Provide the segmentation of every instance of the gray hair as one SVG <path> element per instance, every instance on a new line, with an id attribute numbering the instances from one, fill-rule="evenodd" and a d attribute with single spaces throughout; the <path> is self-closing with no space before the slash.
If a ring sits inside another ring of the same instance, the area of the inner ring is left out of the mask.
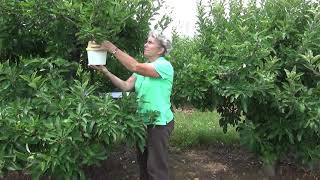
<path id="1" fill-rule="evenodd" d="M 162 34 L 155 31 L 151 31 L 149 34 L 149 37 L 155 38 L 159 43 L 161 47 L 163 47 L 165 51 L 164 50 L 164 55 L 165 55 L 169 54 L 172 49 L 171 41 Z"/>

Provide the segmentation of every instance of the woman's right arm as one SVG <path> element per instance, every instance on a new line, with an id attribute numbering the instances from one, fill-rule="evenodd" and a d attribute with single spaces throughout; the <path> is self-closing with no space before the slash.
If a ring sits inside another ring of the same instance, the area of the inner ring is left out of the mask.
<path id="1" fill-rule="evenodd" d="M 91 68 L 101 72 L 106 78 L 111 80 L 112 84 L 119 88 L 123 91 L 129 91 L 133 89 L 134 88 L 134 84 L 136 81 L 136 77 L 132 75 L 125 81 L 119 78 L 110 72 L 105 66 L 99 65 L 89 65 Z"/>
<path id="2" fill-rule="evenodd" d="M 133 76 L 131 76 L 125 81 L 124 81 L 116 76 L 106 69 L 103 69 L 102 72 L 105 77 L 111 80 L 111 81 L 115 86 L 119 88 L 123 91 L 129 91 L 133 89 L 134 88 L 135 80 L 136 82 L 136 77 L 132 75 Z"/>

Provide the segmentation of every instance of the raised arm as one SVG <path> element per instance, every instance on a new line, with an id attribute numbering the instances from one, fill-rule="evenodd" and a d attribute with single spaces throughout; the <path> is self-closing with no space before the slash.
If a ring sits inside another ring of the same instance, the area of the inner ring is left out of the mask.
<path id="1" fill-rule="evenodd" d="M 118 49 L 115 49 L 115 51 L 114 55 L 129 71 L 137 73 L 142 75 L 156 78 L 160 77 L 160 76 L 155 69 L 151 63 L 140 63 L 132 57 L 126 53 Z"/>
<path id="2" fill-rule="evenodd" d="M 114 55 L 120 62 L 120 63 L 126 67 L 129 71 L 137 73 L 141 75 L 146 76 L 157 78 L 160 77 L 160 76 L 155 69 L 152 64 L 148 63 L 140 63 L 135 59 L 126 53 L 117 48 L 114 44 L 108 41 L 104 41 L 101 45 L 94 43 L 96 42 L 90 41 L 88 46 L 92 47 L 90 48 L 95 48 L 98 50 L 106 50 L 110 53 Z"/>

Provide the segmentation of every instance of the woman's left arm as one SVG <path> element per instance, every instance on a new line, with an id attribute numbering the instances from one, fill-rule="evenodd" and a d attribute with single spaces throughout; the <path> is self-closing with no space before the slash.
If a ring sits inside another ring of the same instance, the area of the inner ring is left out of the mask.
<path id="1" fill-rule="evenodd" d="M 160 76 L 151 63 L 140 63 L 135 59 L 126 53 L 117 48 L 115 45 L 108 41 L 106 41 L 101 44 L 102 48 L 106 49 L 108 52 L 113 54 L 120 62 L 122 64 L 130 71 L 133 72 L 140 74 L 144 76 L 147 76 L 156 78 L 160 77 Z"/>

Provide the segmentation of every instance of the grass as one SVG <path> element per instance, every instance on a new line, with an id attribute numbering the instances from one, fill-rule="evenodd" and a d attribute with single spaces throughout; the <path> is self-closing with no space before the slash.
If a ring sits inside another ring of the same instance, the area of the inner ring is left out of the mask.
<path id="1" fill-rule="evenodd" d="M 228 132 L 225 134 L 222 129 L 219 125 L 219 114 L 216 112 L 201 112 L 197 111 L 191 112 L 185 112 L 179 111 L 175 113 L 175 128 L 170 138 L 170 145 L 177 148 L 184 149 L 192 147 L 200 147 L 213 145 L 218 143 L 231 144 L 239 142 L 239 136 L 234 127 L 228 127 Z"/>

